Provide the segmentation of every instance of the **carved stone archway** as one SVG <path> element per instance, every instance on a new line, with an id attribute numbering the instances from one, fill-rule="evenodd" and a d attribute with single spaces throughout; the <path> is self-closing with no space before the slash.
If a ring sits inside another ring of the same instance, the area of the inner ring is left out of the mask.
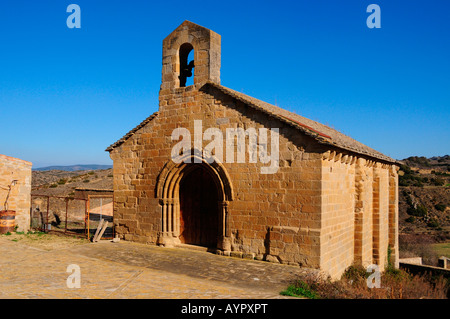
<path id="1" fill-rule="evenodd" d="M 230 251 L 231 247 L 228 210 L 228 203 L 233 200 L 233 188 L 229 177 L 223 165 L 214 160 L 206 160 L 201 156 L 201 152 L 197 150 L 192 150 L 191 154 L 177 158 L 175 163 L 172 159 L 165 164 L 158 177 L 156 188 L 156 195 L 159 201 L 161 212 L 161 229 L 158 242 L 161 245 L 168 247 L 180 244 L 180 183 L 184 176 L 186 176 L 194 169 L 200 165 L 210 174 L 216 185 L 218 202 L 218 233 L 217 248 L 224 251 Z"/>

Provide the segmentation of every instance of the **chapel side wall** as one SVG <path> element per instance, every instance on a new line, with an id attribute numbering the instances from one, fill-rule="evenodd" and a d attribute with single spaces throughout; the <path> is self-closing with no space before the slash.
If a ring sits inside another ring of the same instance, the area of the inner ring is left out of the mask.
<path id="1" fill-rule="evenodd" d="M 336 278 L 340 277 L 344 270 L 352 264 L 354 260 L 355 230 L 354 216 L 355 208 L 355 177 L 356 157 L 332 151 L 326 153 L 322 161 L 322 206 L 321 250 L 321 269 L 329 273 L 332 278 Z"/>
<path id="2" fill-rule="evenodd" d="M 301 158 L 293 161 L 291 167 L 281 167 L 279 176 L 274 176 L 274 179 L 281 179 L 279 192 L 285 191 L 284 200 L 271 210 L 266 210 L 262 206 L 261 215 L 274 215 L 268 218 L 268 223 L 270 230 L 266 244 L 269 248 L 270 256 L 277 258 L 279 262 L 299 265 L 305 267 L 320 268 L 320 232 L 321 222 L 320 218 L 321 190 L 321 155 L 317 153 L 303 153 Z M 280 150 L 281 157 L 292 156 L 292 152 Z M 270 197 L 265 199 L 269 206 L 273 205 Z M 259 191 L 264 193 L 264 188 Z M 284 185 L 289 185 L 286 189 Z M 285 146 L 290 145 L 286 142 Z"/>
<path id="3" fill-rule="evenodd" d="M 324 154 L 322 170 L 322 222 L 321 245 L 321 269 L 325 270 L 334 278 L 339 278 L 347 267 L 356 264 L 367 266 L 375 262 L 383 271 L 387 265 L 388 251 L 390 245 L 394 264 L 398 259 L 398 178 L 395 168 L 390 165 L 358 157 L 353 157 L 331 151 Z"/>
<path id="4" fill-rule="evenodd" d="M 27 232 L 30 228 L 30 209 L 31 193 L 32 163 L 27 161 L 3 155 L 0 155 L 0 209 L 4 210 L 4 205 L 8 192 L 8 188 L 11 184 L 13 180 L 17 180 L 16 185 L 13 185 L 7 203 L 7 210 L 13 210 L 16 212 L 15 221 L 15 225 L 18 226 L 17 231 Z"/>

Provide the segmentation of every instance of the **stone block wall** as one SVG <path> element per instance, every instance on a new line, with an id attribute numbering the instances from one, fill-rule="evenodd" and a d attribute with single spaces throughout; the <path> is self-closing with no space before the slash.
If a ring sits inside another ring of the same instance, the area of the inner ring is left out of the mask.
<path id="1" fill-rule="evenodd" d="M 333 278 L 339 278 L 346 268 L 354 264 L 359 264 L 365 267 L 373 263 L 378 264 L 381 270 L 386 267 L 388 260 L 388 249 L 391 249 L 391 261 L 398 266 L 398 167 L 334 151 L 329 151 L 323 154 L 322 179 L 321 246 L 321 269 L 326 270 Z"/>
<path id="2" fill-rule="evenodd" d="M 347 267 L 353 263 L 355 241 L 354 237 L 355 229 L 355 199 L 355 157 L 333 151 L 326 154 L 322 162 L 322 186 L 321 239 L 321 268 L 328 271 L 332 277 L 339 276 Z"/>
<path id="3" fill-rule="evenodd" d="M 16 211 L 15 223 L 18 227 L 17 230 L 27 232 L 30 226 L 30 212 L 31 190 L 31 181 L 32 175 L 31 171 L 32 163 L 19 159 L 3 155 L 0 154 L 0 209 L 3 210 L 9 187 L 13 180 L 18 180 L 16 184 L 12 186 L 7 205 L 9 210 L 13 210 Z"/>

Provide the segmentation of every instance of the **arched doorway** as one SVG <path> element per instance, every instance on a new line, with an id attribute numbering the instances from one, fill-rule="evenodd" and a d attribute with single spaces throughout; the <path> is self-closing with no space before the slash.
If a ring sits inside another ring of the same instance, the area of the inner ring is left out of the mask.
<path id="1" fill-rule="evenodd" d="M 218 190 L 212 175 L 202 165 L 196 164 L 190 164 L 193 166 L 180 182 L 179 194 L 180 210 L 180 239 L 181 243 L 197 245 L 212 248 L 216 248 L 218 239 L 219 219 Z"/>
<path id="2" fill-rule="evenodd" d="M 155 196 L 159 199 L 161 214 L 161 226 L 158 240 L 159 244 L 168 247 L 182 243 L 208 246 L 210 248 L 215 248 L 230 252 L 231 247 L 229 221 L 228 203 L 233 200 L 233 188 L 229 177 L 223 165 L 217 162 L 204 160 L 200 151 L 194 149 L 190 155 L 185 155 L 175 162 L 171 160 L 164 165 L 157 179 Z"/>

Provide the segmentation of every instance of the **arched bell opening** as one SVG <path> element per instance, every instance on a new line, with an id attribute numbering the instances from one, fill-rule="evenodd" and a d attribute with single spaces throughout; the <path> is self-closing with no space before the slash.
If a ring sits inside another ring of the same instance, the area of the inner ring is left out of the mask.
<path id="1" fill-rule="evenodd" d="M 194 82 L 193 70 L 195 66 L 194 63 L 194 47 L 189 43 L 185 43 L 180 46 L 179 53 L 179 62 L 180 70 L 179 79 L 180 87 L 185 87 L 193 84 Z"/>

